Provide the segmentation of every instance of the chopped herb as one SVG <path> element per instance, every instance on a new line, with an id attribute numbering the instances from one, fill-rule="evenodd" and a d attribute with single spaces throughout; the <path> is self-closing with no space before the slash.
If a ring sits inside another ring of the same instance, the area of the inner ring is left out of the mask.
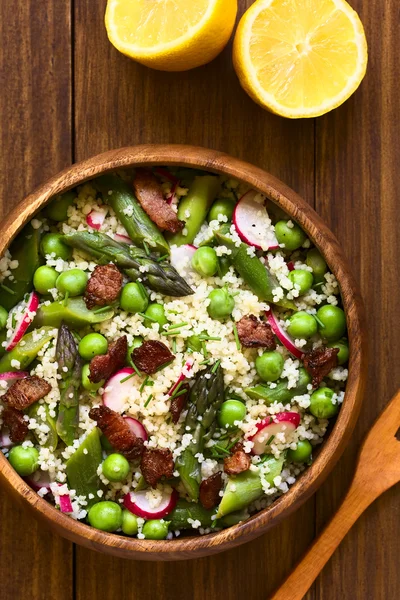
<path id="1" fill-rule="evenodd" d="M 217 360 L 213 367 L 211 372 L 214 373 L 216 372 L 220 365 L 221 360 Z"/>
<path id="2" fill-rule="evenodd" d="M 321 321 L 315 314 L 314 317 L 318 324 L 321 328 L 325 328 L 325 326 Z"/>
<path id="3" fill-rule="evenodd" d="M 224 454 L 229 455 L 230 453 L 229 451 L 221 446 L 220 446 L 217 444 L 212 447 L 218 450 Z"/>
<path id="4" fill-rule="evenodd" d="M 173 393 L 174 394 L 180 389 L 183 384 L 183 381 L 180 381 L 177 385 Z"/>
<path id="5" fill-rule="evenodd" d="M 233 329 L 236 345 L 238 351 L 242 350 L 241 349 L 241 345 L 238 334 L 237 327 L 235 323 L 233 323 Z"/>
<path id="6" fill-rule="evenodd" d="M 69 293 L 68 290 L 65 294 L 64 300 L 63 301 L 63 305 L 64 307 L 67 306 L 69 297 Z"/>
<path id="7" fill-rule="evenodd" d="M 187 322 L 183 322 L 181 323 L 175 324 L 170 326 L 168 329 L 168 331 L 179 328 L 189 325 L 188 324 Z"/>
<path id="8" fill-rule="evenodd" d="M 177 315 L 180 314 L 179 311 L 168 309 L 167 312 L 173 314 Z"/>
<path id="9" fill-rule="evenodd" d="M 201 344 L 202 348 L 202 352 L 205 357 L 209 356 L 208 355 L 207 349 L 206 346 L 205 341 L 202 341 Z"/>
<path id="10" fill-rule="evenodd" d="M 272 435 L 268 440 L 266 444 L 266 445 L 270 445 L 274 439 L 275 437 L 275 435 Z"/>
<path id="11" fill-rule="evenodd" d="M 160 257 L 157 260 L 157 262 L 161 262 L 166 259 L 169 258 L 169 255 L 164 255 Z M 173 311 L 168 311 L 171 312 Z"/>
<path id="12" fill-rule="evenodd" d="M 139 389 L 140 393 L 142 393 L 144 389 L 144 388 L 147 384 L 148 386 L 149 376 L 146 376 L 145 380 L 144 380 Z"/>
<path id="13" fill-rule="evenodd" d="M 153 394 L 150 394 L 146 401 L 144 405 L 145 409 L 148 406 L 151 401 L 153 397 Z"/>
<path id="14" fill-rule="evenodd" d="M 113 307 L 107 305 L 93 311 L 93 314 L 97 314 L 100 313 L 105 312 Z"/>
<path id="15" fill-rule="evenodd" d="M 145 240 L 143 240 L 143 247 L 145 251 L 148 256 L 150 255 L 150 252 L 147 244 Z"/>
<path id="16" fill-rule="evenodd" d="M 172 340 L 172 350 L 175 355 L 177 351 L 177 341 L 175 336 Z"/>
<path id="17" fill-rule="evenodd" d="M 143 313 L 137 313 L 137 314 L 145 319 L 146 319 L 152 322 L 156 323 L 159 322 L 155 319 Z"/>
<path id="18" fill-rule="evenodd" d="M 183 389 L 177 392 L 175 392 L 169 397 L 172 399 L 176 398 L 183 395 L 187 393 L 187 389 Z"/>
<path id="19" fill-rule="evenodd" d="M 235 446 L 235 445 L 239 440 L 239 438 L 237 438 L 231 442 L 228 446 L 227 449 L 229 450 Z"/>
<path id="20" fill-rule="evenodd" d="M 135 364 L 131 359 L 129 362 L 130 366 L 134 369 L 135 373 L 140 377 L 142 376 L 139 370 Z"/>
<path id="21" fill-rule="evenodd" d="M 0 284 L 0 287 L 7 292 L 13 295 L 15 295 L 16 292 L 7 286 L 3 284 Z"/>
<path id="22" fill-rule="evenodd" d="M 207 359 L 199 363 L 199 365 L 206 365 L 210 363 L 210 359 Z"/>
<path id="23" fill-rule="evenodd" d="M 221 339 L 220 337 L 210 336 L 203 334 L 202 334 L 198 336 L 199 340 L 204 341 L 221 341 Z"/>
<path id="24" fill-rule="evenodd" d="M 170 360 L 159 367 L 157 368 L 156 372 L 158 372 L 162 370 L 166 367 L 173 362 L 174 358 Z"/>
<path id="25" fill-rule="evenodd" d="M 170 331 L 165 331 L 161 333 L 161 335 L 166 336 L 176 336 L 181 334 L 181 330 L 174 330 Z"/>
<path id="26" fill-rule="evenodd" d="M 128 376 L 121 380 L 120 379 L 120 383 L 123 383 L 127 381 L 136 375 L 136 373 L 133 373 L 129 375 Z"/>

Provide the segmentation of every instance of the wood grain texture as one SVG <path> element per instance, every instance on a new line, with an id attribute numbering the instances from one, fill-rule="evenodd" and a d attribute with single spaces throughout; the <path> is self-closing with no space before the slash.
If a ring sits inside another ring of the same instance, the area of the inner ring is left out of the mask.
<path id="1" fill-rule="evenodd" d="M 0 5 L 0 78 L 2 91 L 0 95 L 0 138 L 1 142 L 0 163 L 0 187 L 1 193 L 0 214 L 4 215 L 31 190 L 47 177 L 71 162 L 71 120 L 70 6 L 68 0 L 61 4 L 54 0 L 43 2 L 15 2 L 11 0 L 1 0 Z M 73 567 L 72 544 L 45 529 L 20 507 L 4 490 L 0 488 L 0 597 L 4 600 L 18 600 L 24 598 L 35 600 L 71 600 L 73 587 Z"/>

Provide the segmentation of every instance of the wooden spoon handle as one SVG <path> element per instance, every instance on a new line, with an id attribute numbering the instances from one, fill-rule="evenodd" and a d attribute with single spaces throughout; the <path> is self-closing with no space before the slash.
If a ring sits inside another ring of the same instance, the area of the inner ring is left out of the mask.
<path id="1" fill-rule="evenodd" d="M 297 566 L 293 570 L 282 585 L 269 600 L 301 600 L 305 595 L 342 540 L 364 510 L 372 503 L 376 496 L 365 492 L 354 482 L 336 513 Z"/>

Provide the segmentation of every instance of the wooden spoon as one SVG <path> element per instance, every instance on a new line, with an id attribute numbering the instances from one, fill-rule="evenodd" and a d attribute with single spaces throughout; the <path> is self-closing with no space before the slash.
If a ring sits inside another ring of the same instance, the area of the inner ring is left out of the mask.
<path id="1" fill-rule="evenodd" d="M 365 509 L 379 496 L 400 480 L 400 443 L 395 436 L 400 427 L 400 389 L 379 417 L 365 439 L 360 451 L 354 476 L 348 492 L 336 513 L 306 554 L 270 600 L 301 600 L 305 595 L 342 540 Z"/>

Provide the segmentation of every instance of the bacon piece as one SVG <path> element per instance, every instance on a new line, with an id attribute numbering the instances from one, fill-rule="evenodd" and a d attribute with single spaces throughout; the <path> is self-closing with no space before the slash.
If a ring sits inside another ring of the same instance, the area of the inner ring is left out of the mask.
<path id="1" fill-rule="evenodd" d="M 224 472 L 230 475 L 235 475 L 248 470 L 250 468 L 251 462 L 250 456 L 244 452 L 243 448 L 243 444 L 239 442 L 232 449 L 232 456 L 224 458 Z"/>
<path id="2" fill-rule="evenodd" d="M 173 477 L 174 467 L 174 463 L 172 453 L 169 449 L 161 448 L 145 448 L 141 460 L 141 464 L 140 464 L 142 473 L 146 482 L 154 488 L 156 487 L 159 480 L 164 476 L 167 478 Z"/>
<path id="3" fill-rule="evenodd" d="M 172 361 L 175 357 L 170 351 L 166 345 L 159 341 L 155 340 L 144 341 L 142 345 L 134 349 L 131 356 L 133 361 L 138 368 L 140 370 L 149 375 L 153 374 L 161 367 Z"/>
<path id="4" fill-rule="evenodd" d="M 32 404 L 47 395 L 51 390 L 51 385 L 43 379 L 37 376 L 29 376 L 14 382 L 2 398 L 2 399 L 8 406 L 20 410 L 24 410 Z"/>
<path id="5" fill-rule="evenodd" d="M 241 343 L 244 347 L 255 348 L 265 348 L 269 350 L 272 350 L 276 348 L 276 343 L 274 335 L 269 324 L 258 319 L 253 315 L 243 316 L 237 324 L 238 337 Z"/>
<path id="6" fill-rule="evenodd" d="M 135 179 L 133 184 L 135 193 L 138 200 L 144 210 L 153 222 L 162 230 L 166 230 L 172 233 L 176 233 L 182 230 L 185 224 L 184 221 L 179 220 L 176 213 L 166 201 L 163 196 L 163 191 L 161 186 L 153 174 L 148 169 L 137 169 Z"/>
<path id="7" fill-rule="evenodd" d="M 338 364 L 338 360 L 337 356 L 339 352 L 338 348 L 319 347 L 309 352 L 304 355 L 303 360 L 304 367 L 312 377 L 312 384 L 314 388 L 318 387 L 321 382 L 328 373 Z"/>
<path id="8" fill-rule="evenodd" d="M 91 309 L 95 306 L 105 306 L 114 302 L 119 296 L 122 286 L 123 279 L 122 275 L 116 266 L 111 263 L 107 265 L 100 265 L 96 266 L 90 277 L 86 287 L 84 298 L 87 308 Z"/>
<path id="9" fill-rule="evenodd" d="M 135 435 L 131 430 L 126 420 L 118 413 L 105 406 L 101 406 L 96 408 L 92 408 L 89 413 L 89 417 L 97 422 L 97 425 L 114 449 L 122 454 L 129 460 L 139 459 L 144 449 L 143 440 Z"/>
<path id="10" fill-rule="evenodd" d="M 24 419 L 23 413 L 15 408 L 6 406 L 3 411 L 2 415 L 3 423 L 5 426 L 9 428 L 10 433 L 9 434 L 10 440 L 14 443 L 19 443 L 23 442 L 26 437 L 28 433 L 28 427 L 27 423 Z"/>
<path id="11" fill-rule="evenodd" d="M 128 346 L 127 341 L 127 337 L 124 335 L 109 344 L 107 354 L 95 356 L 91 361 L 89 367 L 89 378 L 91 382 L 98 383 L 103 379 L 107 379 L 119 369 L 125 365 Z"/>
<path id="12" fill-rule="evenodd" d="M 217 472 L 211 476 L 201 482 L 200 486 L 199 497 L 200 502 L 205 509 L 212 509 L 219 503 L 220 499 L 219 493 L 222 487 L 222 476 L 221 472 Z"/>
<path id="13" fill-rule="evenodd" d="M 190 387 L 188 383 L 184 383 L 186 384 L 181 385 L 177 393 L 180 393 L 180 395 L 171 398 L 170 408 L 170 412 L 172 416 L 172 421 L 175 425 L 179 420 L 179 418 L 188 401 L 188 396 L 190 391 Z M 181 393 L 184 391 L 186 393 Z"/>

